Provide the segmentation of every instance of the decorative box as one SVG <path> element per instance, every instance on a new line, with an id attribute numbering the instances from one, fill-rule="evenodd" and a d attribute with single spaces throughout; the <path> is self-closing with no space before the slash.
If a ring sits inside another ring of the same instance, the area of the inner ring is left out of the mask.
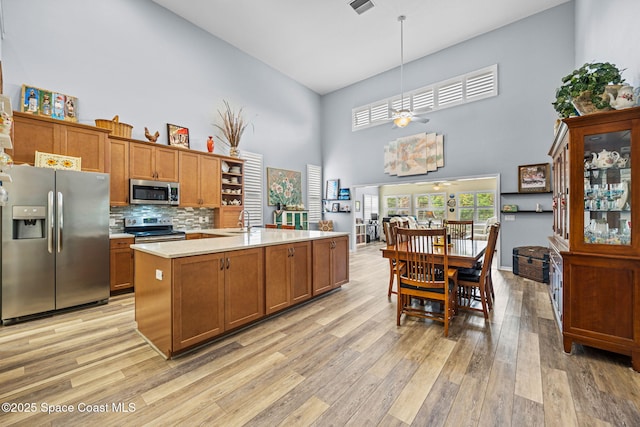
<path id="1" fill-rule="evenodd" d="M 513 248 L 513 274 L 536 281 L 549 284 L 549 248 L 538 246 L 523 246 Z"/>
<path id="2" fill-rule="evenodd" d="M 518 206 L 514 204 L 504 204 L 502 208 L 502 212 L 517 212 L 518 210 Z"/>

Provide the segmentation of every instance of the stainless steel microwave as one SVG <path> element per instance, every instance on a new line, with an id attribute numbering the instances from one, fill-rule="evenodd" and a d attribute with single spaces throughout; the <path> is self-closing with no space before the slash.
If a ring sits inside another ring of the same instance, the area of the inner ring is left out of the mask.
<path id="1" fill-rule="evenodd" d="M 144 180 L 134 179 L 130 179 L 130 204 L 146 204 L 169 205 L 179 205 L 179 183 L 175 182 L 168 182 Z"/>

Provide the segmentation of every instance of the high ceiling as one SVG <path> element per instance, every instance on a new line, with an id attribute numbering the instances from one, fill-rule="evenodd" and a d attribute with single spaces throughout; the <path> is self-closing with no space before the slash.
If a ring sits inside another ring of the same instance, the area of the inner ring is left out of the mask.
<path id="1" fill-rule="evenodd" d="M 349 0 L 153 0 L 181 17 L 254 57 L 320 94 L 325 94 L 399 66 L 400 62 L 400 25 L 396 17 L 406 14 L 404 52 L 406 63 L 568 1 L 560 0 L 373 0 L 374 7 L 360 15 L 353 10 Z"/>

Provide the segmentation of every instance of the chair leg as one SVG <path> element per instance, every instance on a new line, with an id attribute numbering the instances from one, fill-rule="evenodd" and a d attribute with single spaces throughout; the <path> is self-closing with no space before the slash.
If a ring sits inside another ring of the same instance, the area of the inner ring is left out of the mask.
<path id="1" fill-rule="evenodd" d="M 399 289 L 398 288 L 397 300 L 396 298 L 397 304 L 397 326 L 400 326 L 400 320 L 402 311 L 402 307 L 403 303 L 404 303 L 402 294 L 401 294 Z"/>
<path id="2" fill-rule="evenodd" d="M 395 273 L 394 268 L 393 262 L 389 259 L 390 266 L 389 270 L 390 270 L 389 284 L 388 289 L 388 298 L 390 299 L 393 292 L 393 285 Z"/>

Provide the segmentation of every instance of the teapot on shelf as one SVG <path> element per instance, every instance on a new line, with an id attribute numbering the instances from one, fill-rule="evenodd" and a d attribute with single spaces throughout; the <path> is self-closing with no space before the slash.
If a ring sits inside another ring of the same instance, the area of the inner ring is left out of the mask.
<path id="1" fill-rule="evenodd" d="M 609 168 L 617 164 L 617 163 L 620 158 L 620 154 L 615 151 L 607 151 L 606 149 L 602 149 L 601 153 L 592 153 L 593 158 L 591 164 L 597 168 Z"/>
<path id="2" fill-rule="evenodd" d="M 610 99 L 610 106 L 617 110 L 632 107 L 636 105 L 637 95 L 634 91 L 633 87 L 629 85 L 623 85 L 617 92 L 617 96 L 614 98 L 613 94 L 607 93 Z"/>

